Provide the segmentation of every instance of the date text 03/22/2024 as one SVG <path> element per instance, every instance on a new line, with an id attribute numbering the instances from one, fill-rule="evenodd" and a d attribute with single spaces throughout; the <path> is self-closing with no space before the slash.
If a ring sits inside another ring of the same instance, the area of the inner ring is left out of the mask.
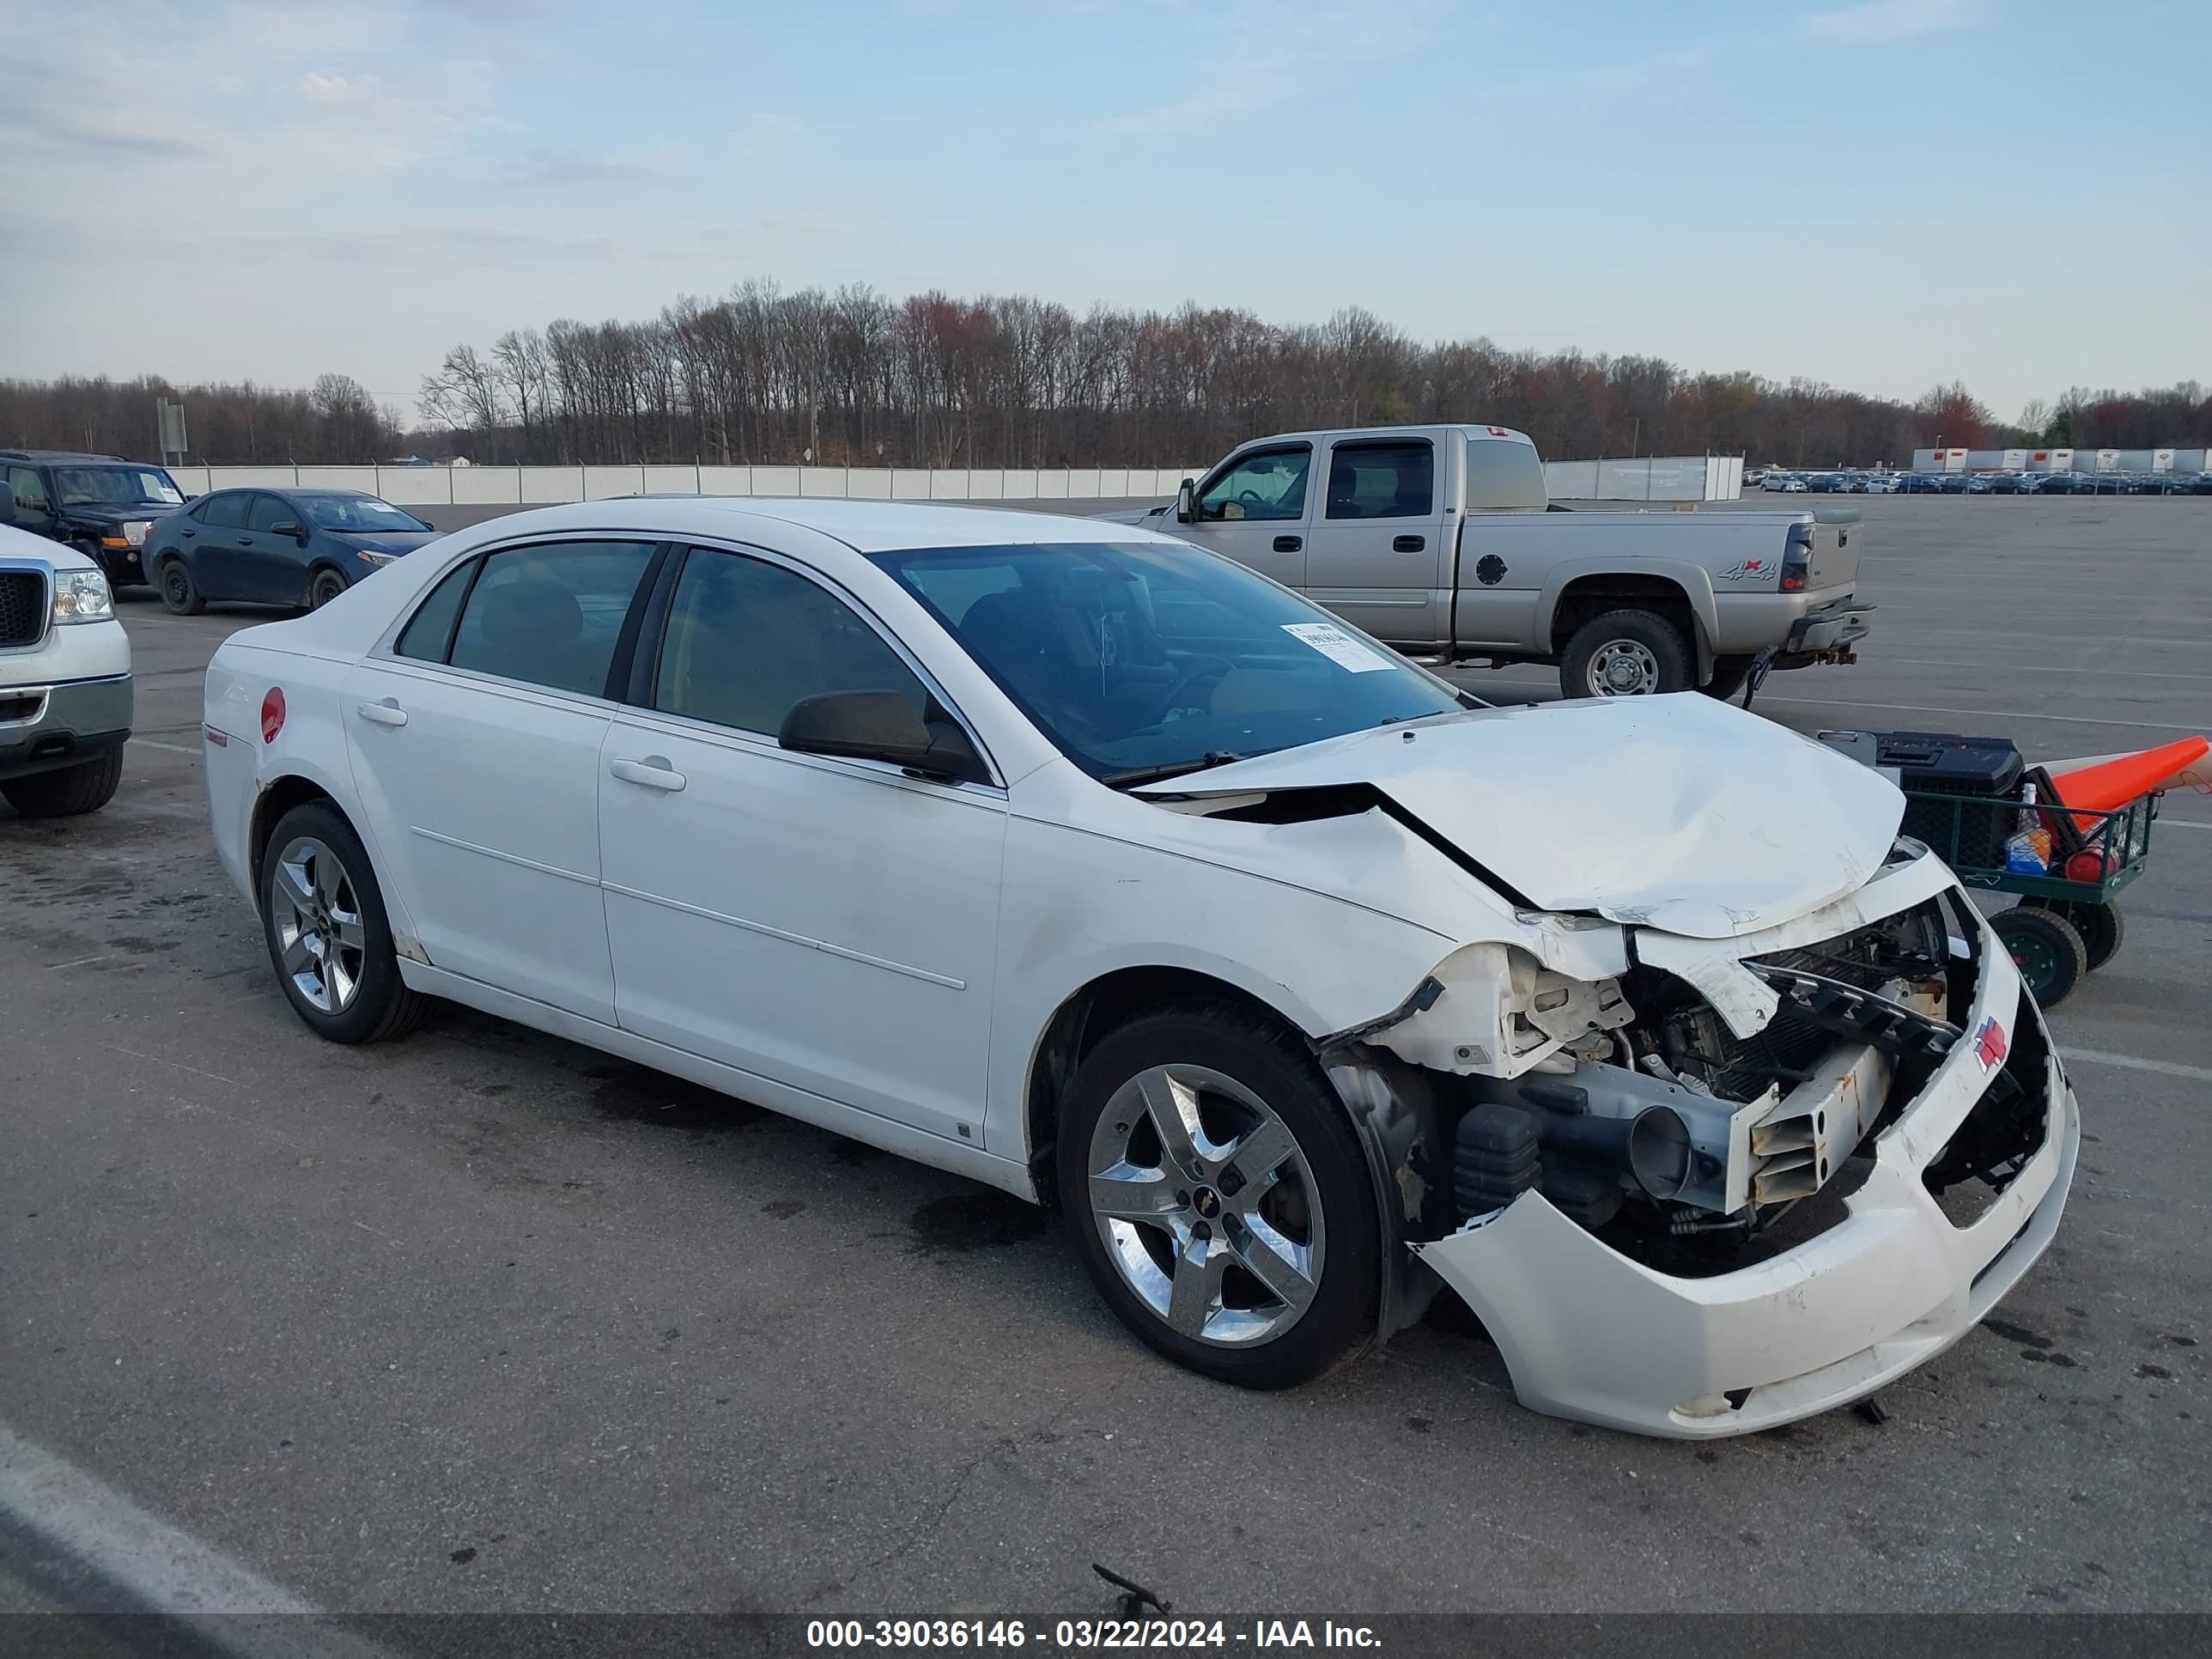
<path id="1" fill-rule="evenodd" d="M 957 1649 L 1160 1650 L 1242 1647 L 1258 1650 L 1315 1648 L 1374 1650 L 1381 1644 L 1371 1626 L 1323 1621 L 1260 1619 L 1236 1627 L 1221 1620 L 1131 1618 L 1101 1620 L 1060 1620 L 1048 1626 L 1017 1619 L 982 1620 L 810 1620 L 806 1628 L 806 1646 L 814 1649 Z"/>

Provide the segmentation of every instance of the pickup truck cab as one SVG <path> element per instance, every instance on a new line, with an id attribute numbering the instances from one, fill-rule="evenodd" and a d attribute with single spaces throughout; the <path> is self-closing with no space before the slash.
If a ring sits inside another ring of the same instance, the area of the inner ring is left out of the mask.
<path id="1" fill-rule="evenodd" d="M 117 788 L 134 713 L 130 641 L 113 613 L 108 581 L 93 561 L 74 550 L 11 528 L 0 520 L 0 796 L 25 817 L 63 817 L 90 812 L 106 804 Z M 0 514 L 12 506 L 10 486 L 0 482 Z"/>
<path id="2" fill-rule="evenodd" d="M 1175 505 L 1127 517 L 1229 556 L 1319 602 L 1376 638 L 1417 657 L 1558 664 L 1568 697 L 1662 694 L 1698 687 L 1723 697 L 1738 689 L 1763 653 L 1774 669 L 1855 660 L 1852 647 L 1869 630 L 1868 607 L 1855 598 L 1859 516 L 1854 509 L 1701 512 L 1554 508 L 1536 449 L 1526 434 L 1498 426 L 1448 425 L 1292 433 L 1244 444 L 1197 481 L 1186 481 Z"/>

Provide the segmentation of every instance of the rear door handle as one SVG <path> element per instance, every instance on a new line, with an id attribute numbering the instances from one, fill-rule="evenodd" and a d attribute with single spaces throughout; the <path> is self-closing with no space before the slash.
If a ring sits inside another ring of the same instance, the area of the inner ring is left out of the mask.
<path id="1" fill-rule="evenodd" d="M 357 714 L 372 723 L 395 727 L 406 726 L 409 715 L 394 700 L 387 698 L 380 702 L 365 702 L 357 705 Z"/>
<path id="2" fill-rule="evenodd" d="M 1273 539 L 1273 550 L 1278 552 L 1288 553 L 1301 550 L 1303 546 L 1302 538 L 1296 535 L 1279 535 Z"/>
<path id="3" fill-rule="evenodd" d="M 647 787 L 669 792 L 681 791 L 685 787 L 686 779 L 683 774 L 674 771 L 665 757 L 651 756 L 641 761 L 616 759 L 610 763 L 610 773 L 617 780 Z"/>
<path id="4" fill-rule="evenodd" d="M 196 537 L 197 532 L 190 528 L 185 528 L 180 532 L 185 538 L 191 538 Z"/>
<path id="5" fill-rule="evenodd" d="M 249 536 L 241 536 L 236 539 L 236 545 L 242 548 L 248 548 L 254 545 L 253 538 Z"/>
<path id="6" fill-rule="evenodd" d="M 1425 538 L 1419 535 L 1401 535 L 1395 538 L 1392 544 L 1394 551 L 1408 553 L 1423 551 L 1425 547 Z"/>

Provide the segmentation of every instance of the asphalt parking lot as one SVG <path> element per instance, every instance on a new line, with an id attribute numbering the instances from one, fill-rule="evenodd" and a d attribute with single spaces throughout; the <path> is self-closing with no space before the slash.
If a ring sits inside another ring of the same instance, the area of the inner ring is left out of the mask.
<path id="1" fill-rule="evenodd" d="M 310 1602 L 335 1610 L 1109 1613 L 1094 1560 L 1146 1582 L 1193 1614 L 1271 1610 L 2196 1610 L 2212 1608 L 2203 1564 L 2212 1539 L 2212 1055 L 2203 1040 L 2212 975 L 2212 799 L 2168 797 L 2122 953 L 2052 1016 L 2083 1103 L 2083 1169 L 2057 1245 L 1981 1331 L 1885 1394 L 1882 1426 L 1847 1413 L 1707 1447 L 1640 1440 L 1525 1413 L 1480 1339 L 1425 1325 L 1352 1370 L 1285 1395 L 1245 1395 L 1170 1369 L 1122 1334 L 1043 1213 L 957 1180 L 555 1040 L 456 1010 L 394 1045 L 343 1050 L 311 1038 L 274 987 L 256 922 L 209 848 L 199 778 L 200 671 L 222 638 L 270 614 L 237 609 L 182 619 L 127 596 L 141 702 L 121 794 L 89 819 L 0 823 L 0 1423 Z M 2036 759 L 2111 751 L 2212 729 L 2212 500 L 1871 497 L 1860 592 L 1883 607 L 1861 665 L 1775 677 L 1756 708 L 1790 726 L 1863 726 L 2004 733 Z M 1500 701 L 1556 696 L 1548 669 L 1459 676 Z"/>

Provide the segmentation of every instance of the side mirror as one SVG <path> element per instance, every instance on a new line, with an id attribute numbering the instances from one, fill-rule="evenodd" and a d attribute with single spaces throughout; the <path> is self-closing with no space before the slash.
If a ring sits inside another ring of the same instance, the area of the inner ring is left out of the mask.
<path id="1" fill-rule="evenodd" d="M 12 524 L 15 517 L 15 500 L 11 486 L 0 482 L 0 524 Z"/>
<path id="2" fill-rule="evenodd" d="M 308 534 L 301 524 L 295 521 L 286 520 L 278 522 L 270 527 L 270 533 L 289 536 L 303 544 L 309 539 Z"/>
<path id="3" fill-rule="evenodd" d="M 1197 516 L 1193 479 L 1184 478 L 1178 488 L 1175 516 L 1178 523 L 1192 523 Z"/>
<path id="4" fill-rule="evenodd" d="M 928 777 L 951 780 L 980 776 L 980 761 L 964 732 L 951 720 L 926 720 L 908 694 L 885 690 L 853 690 L 821 694 L 799 700 L 787 713 L 778 736 L 781 747 L 799 752 L 885 762 Z"/>

